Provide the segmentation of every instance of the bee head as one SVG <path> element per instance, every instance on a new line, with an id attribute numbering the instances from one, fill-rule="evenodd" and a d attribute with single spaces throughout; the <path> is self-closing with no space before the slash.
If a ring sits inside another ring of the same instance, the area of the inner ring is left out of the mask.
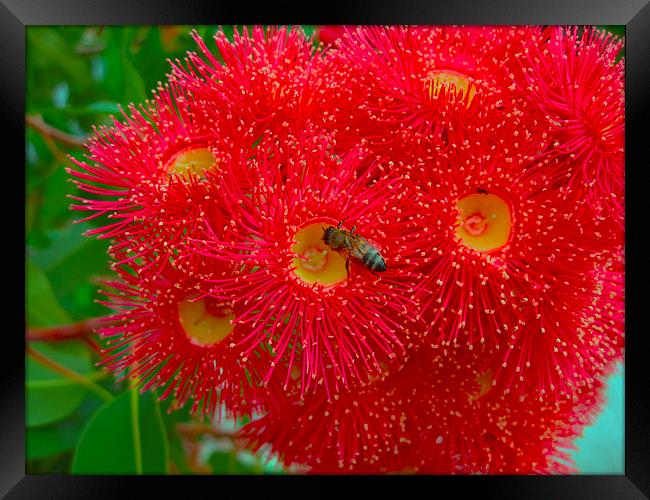
<path id="1" fill-rule="evenodd" d="M 324 232 L 323 238 L 322 238 L 326 243 L 331 240 L 332 234 L 334 232 L 335 228 L 332 226 L 331 226 L 327 228 L 322 228 Z"/>

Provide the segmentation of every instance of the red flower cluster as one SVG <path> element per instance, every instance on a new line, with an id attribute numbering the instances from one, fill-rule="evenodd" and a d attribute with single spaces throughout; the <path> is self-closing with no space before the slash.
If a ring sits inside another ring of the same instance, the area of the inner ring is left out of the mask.
<path id="1" fill-rule="evenodd" d="M 112 241 L 110 254 L 118 274 L 106 303 L 116 309 L 118 324 L 99 331 L 107 342 L 106 367 L 183 407 L 189 400 L 194 413 L 253 418 L 240 432 L 240 442 L 254 450 L 268 446 L 286 462 L 316 473 L 565 473 L 571 470 L 565 450 L 599 409 L 602 382 L 623 354 L 624 298 L 623 63 L 617 59 L 623 43 L 592 28 L 490 27 L 322 27 L 318 46 L 299 29 L 274 28 L 235 32 L 233 41 L 217 33 L 215 54 L 195 35 L 200 51 L 173 63 L 169 81 L 145 106 L 132 106 L 113 127 L 99 129 L 88 145 L 91 154 L 70 173 L 87 196 L 72 207 L 109 220 L 93 233 Z"/>

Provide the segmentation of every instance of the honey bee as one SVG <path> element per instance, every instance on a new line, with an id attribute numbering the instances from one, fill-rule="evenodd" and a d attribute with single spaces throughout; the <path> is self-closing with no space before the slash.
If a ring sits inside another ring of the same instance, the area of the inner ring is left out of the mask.
<path id="1" fill-rule="evenodd" d="M 322 240 L 331 248 L 346 257 L 346 270 L 349 277 L 349 262 L 352 257 L 360 260 L 369 270 L 377 272 L 382 272 L 386 270 L 386 264 L 378 249 L 366 239 L 354 233 L 357 226 L 355 224 L 349 232 L 342 229 L 342 220 L 336 227 L 332 226 L 323 229 L 324 233 Z"/>

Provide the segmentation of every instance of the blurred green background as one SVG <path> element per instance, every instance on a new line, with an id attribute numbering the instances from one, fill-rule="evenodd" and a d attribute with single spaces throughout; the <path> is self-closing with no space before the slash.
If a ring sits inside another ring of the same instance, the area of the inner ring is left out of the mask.
<path id="1" fill-rule="evenodd" d="M 66 155 L 82 158 L 81 144 L 94 125 L 110 123 L 110 115 L 119 113 L 118 105 L 144 101 L 169 70 L 167 59 L 181 58 L 196 46 L 189 35 L 192 26 L 54 27 L 27 27 L 26 164 L 26 320 L 29 328 L 69 324 L 106 315 L 110 312 L 97 302 L 100 280 L 110 276 L 106 254 L 107 242 L 81 236 L 93 223 L 72 224 L 80 216 L 69 211 L 70 195 L 79 194 L 63 168 L 73 165 Z M 168 404 L 159 402 L 150 394 L 141 395 L 94 366 L 99 359 L 92 344 L 82 339 L 52 342 L 30 341 L 26 352 L 27 430 L 27 473 L 280 473 L 284 469 L 276 460 L 236 449 L 231 438 L 237 422 L 222 422 L 218 427 L 191 418 L 186 410 L 168 413 Z M 623 369 L 610 379 L 607 406 L 593 426 L 589 428 L 572 453 L 582 473 L 623 473 Z M 217 27 L 196 27 L 203 39 L 210 39 Z M 623 36 L 623 26 L 604 27 Z M 308 35 L 313 34 L 315 26 L 303 26 Z M 223 27 L 226 34 L 232 35 L 232 27 Z"/>

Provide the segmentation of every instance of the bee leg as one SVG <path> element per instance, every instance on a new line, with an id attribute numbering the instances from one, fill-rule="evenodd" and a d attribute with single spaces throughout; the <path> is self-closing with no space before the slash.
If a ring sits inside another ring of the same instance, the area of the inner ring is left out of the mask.
<path id="1" fill-rule="evenodd" d="M 338 229 L 340 229 L 342 226 L 343 222 L 342 220 L 338 223 L 337 228 Z"/>
<path id="2" fill-rule="evenodd" d="M 351 228 L 350 233 L 351 236 L 354 232 L 356 228 L 356 225 L 355 225 Z"/>
<path id="3" fill-rule="evenodd" d="M 349 256 L 346 260 L 346 262 L 345 266 L 347 275 L 348 285 L 348 287 L 350 282 L 349 279 L 350 275 L 349 270 L 349 265 L 350 259 Z"/>

